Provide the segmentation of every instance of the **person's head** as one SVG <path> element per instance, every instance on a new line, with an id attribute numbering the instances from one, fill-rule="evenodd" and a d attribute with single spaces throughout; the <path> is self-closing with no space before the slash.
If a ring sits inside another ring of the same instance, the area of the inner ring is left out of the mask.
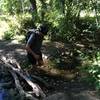
<path id="1" fill-rule="evenodd" d="M 40 25 L 39 30 L 43 35 L 47 35 L 48 29 L 48 25 L 44 24 L 42 25 Z"/>

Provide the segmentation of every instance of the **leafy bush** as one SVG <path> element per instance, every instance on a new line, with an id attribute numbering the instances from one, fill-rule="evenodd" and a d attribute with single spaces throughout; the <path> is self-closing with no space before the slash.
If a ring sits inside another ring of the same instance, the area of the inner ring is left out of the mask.
<path id="1" fill-rule="evenodd" d="M 91 63 L 85 66 L 84 69 L 85 72 L 88 73 L 87 81 L 91 84 L 92 84 L 97 88 L 95 89 L 100 90 L 100 51 L 98 51 L 95 56 L 95 57 L 91 62 Z"/>
<path id="2" fill-rule="evenodd" d="M 18 34 L 21 35 L 25 35 L 28 29 L 30 28 L 34 28 L 35 27 L 34 23 L 35 24 L 33 21 L 31 16 L 29 15 L 31 14 L 25 14 L 18 16 L 17 19 L 20 25 L 18 26 L 20 26 L 18 30 Z"/>
<path id="3" fill-rule="evenodd" d="M 4 32 L 4 34 L 3 38 L 6 40 L 10 40 L 14 38 L 14 32 L 10 30 L 11 31 L 8 31 Z"/>
<path id="4" fill-rule="evenodd" d="M 2 26 L 1 31 L 2 29 L 3 38 L 7 40 L 9 40 L 13 39 L 14 35 L 17 35 L 15 34 L 20 32 L 19 31 L 20 25 L 17 19 L 17 16 L 12 16 L 8 15 L 6 16 L 7 15 L 3 16 L 3 20 L 1 16 L 2 21 L 1 26 Z"/>
<path id="5" fill-rule="evenodd" d="M 6 30 L 3 29 L 2 35 L 3 33 L 3 39 L 9 40 L 13 39 L 15 35 L 19 35 L 17 36 L 25 34 L 26 31 L 24 30 L 32 26 L 33 22 L 29 15 L 24 14 L 26 15 L 22 14 L 24 15 L 22 15 L 18 15 L 10 16 L 12 15 L 6 16 L 3 17 L 3 19 L 1 16 L 0 20 L 2 18 L 3 22 L 7 24 L 6 27 L 8 28 L 5 28 Z"/>

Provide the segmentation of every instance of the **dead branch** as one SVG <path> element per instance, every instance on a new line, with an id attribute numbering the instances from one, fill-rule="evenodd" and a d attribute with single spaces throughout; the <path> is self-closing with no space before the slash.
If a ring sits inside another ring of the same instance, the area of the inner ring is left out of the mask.
<path id="1" fill-rule="evenodd" d="M 20 68 L 20 71 L 24 74 L 25 72 L 25 75 L 30 77 L 29 73 L 27 71 L 23 71 L 21 68 L 21 67 L 17 61 L 12 59 L 8 59 L 7 62 L 10 62 L 10 64 L 18 68 L 19 70 Z M 51 88 L 51 86 L 47 84 L 49 83 L 46 82 L 41 78 L 37 76 L 33 75 L 32 74 L 32 78 L 43 84 L 46 88 Z"/>
<path id="2" fill-rule="evenodd" d="M 20 84 L 19 79 L 18 81 L 18 76 L 12 71 L 10 70 L 9 72 L 11 73 L 14 79 L 16 87 L 20 94 L 21 98 L 21 100 L 24 100 L 24 97 L 28 98 L 27 97 L 31 100 L 39 100 L 37 99 L 30 94 L 25 92 Z"/>
<path id="3" fill-rule="evenodd" d="M 22 98 L 23 98 L 25 94 L 23 88 L 21 86 L 17 76 L 14 72 L 10 70 L 9 72 L 11 73 L 14 79 L 16 87 L 20 94 Z"/>
<path id="4" fill-rule="evenodd" d="M 27 76 L 23 74 L 21 70 L 19 68 L 15 68 L 10 64 L 8 63 L 5 57 L 1 58 L 3 59 L 0 59 L 4 64 L 6 67 L 13 71 L 12 75 L 15 77 L 16 80 L 16 75 L 13 73 L 17 73 L 17 74 L 21 76 L 19 77 L 22 77 L 28 84 L 28 85 L 32 87 L 32 89 L 33 93 L 37 96 L 40 96 L 44 98 L 46 95 L 45 94 L 39 86 L 40 85 L 36 85 L 38 84 L 32 82 Z M 21 87 L 21 93 L 23 93 L 23 89 Z M 15 81 L 16 84 L 19 83 L 17 78 L 17 82 Z M 18 89 L 20 86 L 17 86 Z"/>

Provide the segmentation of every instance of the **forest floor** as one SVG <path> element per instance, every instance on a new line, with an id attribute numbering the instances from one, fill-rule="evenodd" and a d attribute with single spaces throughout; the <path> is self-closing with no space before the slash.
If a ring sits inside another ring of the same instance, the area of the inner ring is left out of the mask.
<path id="1" fill-rule="evenodd" d="M 77 70 L 72 71 L 72 72 L 65 70 L 61 70 L 54 68 L 50 67 L 49 62 L 48 64 L 47 56 L 51 55 L 50 54 L 50 53 L 55 54 L 54 47 L 57 47 L 57 42 L 51 43 L 44 43 L 43 48 L 43 54 L 45 55 L 44 59 L 45 63 L 45 66 L 39 67 L 37 69 L 33 69 L 26 64 L 27 62 L 26 52 L 24 48 L 24 44 L 20 43 L 12 42 L 8 41 L 0 40 L 0 56 L 4 56 L 16 59 L 18 63 L 22 66 L 22 69 L 28 70 L 29 74 L 37 75 L 38 76 L 42 78 L 53 88 L 45 92 L 49 94 L 47 95 L 53 94 L 59 92 L 63 92 L 67 94 L 67 95 L 70 94 L 69 96 L 69 100 L 100 100 L 100 98 L 97 94 L 97 92 L 93 86 L 89 85 L 86 81 L 82 80 L 82 74 Z M 58 45 L 60 45 L 59 42 Z"/>

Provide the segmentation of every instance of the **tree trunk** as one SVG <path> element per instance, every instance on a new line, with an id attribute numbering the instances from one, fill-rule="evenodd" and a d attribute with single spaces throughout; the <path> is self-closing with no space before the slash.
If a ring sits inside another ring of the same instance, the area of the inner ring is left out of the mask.
<path id="1" fill-rule="evenodd" d="M 37 15 L 38 17 L 37 11 L 36 0 L 30 0 L 30 2 L 32 6 L 32 18 L 34 22 L 37 20 Z"/>
<path id="2" fill-rule="evenodd" d="M 41 21 L 44 22 L 44 19 L 47 7 L 45 1 L 44 0 L 40 0 L 41 4 L 42 4 L 41 9 Z"/>
<path id="3" fill-rule="evenodd" d="M 62 11 L 65 16 L 65 0 L 63 0 L 61 1 L 62 5 Z"/>
<path id="4" fill-rule="evenodd" d="M 97 27 L 99 24 L 99 20 L 97 12 L 98 12 L 97 9 L 97 1 L 93 0 L 95 1 L 91 0 L 95 13 L 96 21 Z"/>

